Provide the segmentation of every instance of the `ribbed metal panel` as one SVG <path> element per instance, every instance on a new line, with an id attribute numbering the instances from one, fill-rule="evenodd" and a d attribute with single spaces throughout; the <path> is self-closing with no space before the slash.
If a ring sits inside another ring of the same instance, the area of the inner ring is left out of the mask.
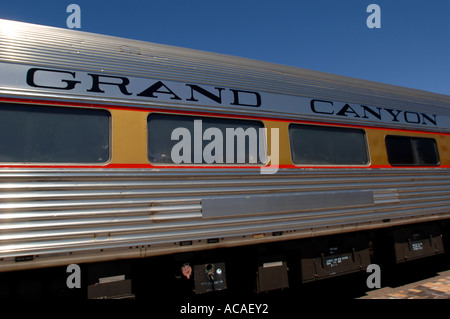
<path id="1" fill-rule="evenodd" d="M 450 170 L 437 168 L 423 169 L 297 169 L 279 170 L 275 175 L 261 175 L 258 170 L 216 169 L 156 169 L 24 169 L 0 169 L 0 270 L 22 269 L 87 260 L 94 261 L 170 253 L 182 249 L 179 243 L 194 242 L 190 250 L 314 236 L 320 234 L 333 234 L 448 218 L 450 214 Z M 139 77 L 213 85 L 291 95 L 365 104 L 381 107 L 406 107 L 410 110 L 450 115 L 450 97 L 426 92 L 223 55 L 67 30 L 0 20 L 0 62 Z M 263 207 L 253 213 L 240 214 L 223 210 L 218 214 L 204 214 L 203 202 L 219 197 L 245 205 L 247 197 L 266 196 L 275 200 L 289 199 L 288 207 L 293 208 L 293 201 L 309 195 L 328 201 L 325 205 L 299 204 L 296 209 L 265 212 Z M 115 105 L 149 104 L 148 101 L 130 101 L 123 97 L 96 98 L 46 90 L 15 89 L 0 87 L 1 96 L 25 97 L 72 101 L 100 102 Z M 334 198 L 360 191 L 366 198 L 362 201 L 347 204 Z M 185 109 L 200 108 L 210 111 L 230 112 L 227 108 L 184 105 L 174 105 Z M 14 257 L 33 256 L 33 261 L 16 263 Z M 283 232 L 281 236 L 252 237 L 253 235 Z M 233 111 L 255 116 L 255 109 Z M 220 238 L 211 246 L 205 240 L 210 238 Z M 280 111 L 274 110 L 276 116 L 287 117 Z"/>
<path id="2" fill-rule="evenodd" d="M 332 233 L 339 233 L 341 227 L 351 227 L 356 230 L 390 226 L 382 220 L 391 220 L 401 224 L 450 217 L 450 171 L 430 169 L 419 172 L 412 170 L 345 170 L 311 170 L 281 171 L 276 174 L 264 177 L 253 171 L 228 170 L 224 172 L 175 170 L 163 171 L 135 170 L 13 170 L 3 169 L 0 174 L 2 180 L 0 196 L 0 258 L 34 255 L 44 256 L 59 253 L 94 252 L 103 249 L 141 245 L 175 244 L 179 242 L 211 238 L 222 238 L 223 245 L 227 246 L 227 239 L 240 240 L 243 245 L 253 234 L 281 231 L 300 231 L 295 237 L 306 237 L 301 231 L 327 228 Z M 202 201 L 213 197 L 230 198 L 263 195 L 268 196 L 302 194 L 332 194 L 336 196 L 348 190 L 373 192 L 373 203 L 356 207 L 344 206 L 321 209 L 304 209 L 299 201 L 297 209 L 289 212 L 237 216 L 224 214 L 215 218 L 206 218 L 202 213 Z M 158 254 L 171 252 L 173 245 L 166 248 L 158 248 Z"/>
<path id="3" fill-rule="evenodd" d="M 233 87 L 306 97 L 319 97 L 331 100 L 374 105 L 381 107 L 408 107 L 409 110 L 449 115 L 449 96 L 377 83 L 319 72 L 224 55 L 194 50 L 94 34 L 71 30 L 32 25 L 4 20 L 0 20 L 0 60 L 6 62 L 66 69 L 98 71 L 111 74 L 173 80 L 183 82 L 187 80 L 193 83 Z M 59 92 L 57 96 L 71 98 L 65 92 Z"/>

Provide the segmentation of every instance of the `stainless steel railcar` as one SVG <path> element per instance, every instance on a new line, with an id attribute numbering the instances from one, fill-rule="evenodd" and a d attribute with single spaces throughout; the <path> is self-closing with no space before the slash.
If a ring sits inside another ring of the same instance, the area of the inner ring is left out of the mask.
<path id="1" fill-rule="evenodd" d="M 121 274 L 108 271 L 117 260 L 162 260 L 174 266 L 173 275 L 185 280 L 195 280 L 194 290 L 198 293 L 229 288 L 235 260 L 249 261 L 257 292 L 285 287 L 296 280 L 304 282 L 362 270 L 370 264 L 374 247 L 377 254 L 391 254 L 397 262 L 443 253 L 450 210 L 450 97 L 432 93 L 229 56 L 75 31 L 0 20 L 0 197 L 0 271 L 7 273 L 73 264 L 92 266 L 103 264 L 96 279 Z M 203 137 L 207 128 L 217 128 L 223 134 L 227 128 L 267 129 L 253 141 L 245 135 L 244 145 L 242 161 L 225 161 L 226 148 L 215 163 L 189 154 L 185 162 L 175 163 L 170 155 L 176 143 L 171 134 L 178 126 L 195 135 L 194 120 L 201 120 L 200 137 L 193 137 L 191 149 L 205 155 L 205 146 L 212 140 Z M 254 161 L 250 152 L 251 144 L 258 144 L 258 153 L 270 157 Z M 103 294 L 93 288 L 92 297 Z"/>

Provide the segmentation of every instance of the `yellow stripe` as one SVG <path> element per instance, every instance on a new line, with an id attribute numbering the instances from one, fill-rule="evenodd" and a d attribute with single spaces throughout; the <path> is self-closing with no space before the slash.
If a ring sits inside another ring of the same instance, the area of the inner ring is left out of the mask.
<path id="1" fill-rule="evenodd" d="M 113 131 L 112 134 L 112 164 L 148 164 L 147 147 L 147 117 L 149 113 L 145 112 L 129 110 L 111 110 Z M 366 133 L 371 165 L 389 165 L 386 149 L 385 140 L 386 135 L 394 135 L 418 137 L 434 138 L 437 143 L 441 165 L 450 165 L 450 135 L 446 135 L 435 133 L 427 133 L 392 130 L 387 129 L 365 128 Z M 268 151 L 270 154 L 271 148 L 271 128 L 279 128 L 279 165 L 292 165 L 288 128 L 290 123 L 285 121 L 267 120 L 263 120 L 264 124 L 267 129 L 268 135 Z"/>
<path id="2" fill-rule="evenodd" d="M 113 145 L 112 152 L 112 163 L 117 164 L 144 164 L 148 163 L 147 154 L 147 121 L 146 121 L 148 113 L 124 110 L 111 110 L 112 116 L 112 126 L 113 130 L 112 135 L 112 141 Z"/>

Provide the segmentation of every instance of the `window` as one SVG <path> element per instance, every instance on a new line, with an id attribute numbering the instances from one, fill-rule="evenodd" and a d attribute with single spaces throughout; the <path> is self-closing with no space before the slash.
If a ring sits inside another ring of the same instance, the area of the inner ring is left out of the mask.
<path id="1" fill-rule="evenodd" d="M 417 137 L 397 136 L 386 136 L 386 145 L 389 163 L 392 165 L 439 165 L 440 162 L 436 143 L 434 139 Z"/>
<path id="2" fill-rule="evenodd" d="M 365 134 L 364 130 L 359 129 L 310 125 L 292 124 L 289 127 L 289 133 L 292 159 L 294 164 L 301 165 L 364 165 L 368 164 L 368 159 Z"/>
<path id="3" fill-rule="evenodd" d="M 0 162 L 13 163 L 103 163 L 109 160 L 110 113 L 104 110 L 27 105 L 9 104 L 0 104 Z"/>
<path id="4" fill-rule="evenodd" d="M 148 131 L 148 150 L 149 162 L 158 164 L 264 164 L 266 155 L 265 138 L 263 131 L 263 124 L 257 121 L 219 118 L 152 113 L 147 119 Z"/>

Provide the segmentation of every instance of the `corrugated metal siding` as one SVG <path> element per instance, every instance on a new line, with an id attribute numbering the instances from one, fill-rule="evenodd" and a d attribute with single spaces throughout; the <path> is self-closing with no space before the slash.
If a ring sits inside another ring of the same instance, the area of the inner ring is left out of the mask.
<path id="1" fill-rule="evenodd" d="M 437 94 L 319 72 L 219 54 L 200 51 L 88 33 L 77 31 L 25 24 L 0 19 L 0 61 L 75 70 L 99 71 L 109 74 L 143 77 L 195 83 L 233 87 L 291 95 L 310 97 L 319 97 L 332 100 L 398 108 L 407 107 L 413 111 L 424 111 L 439 114 L 450 114 L 450 97 Z M 59 96 L 64 96 L 62 91 Z"/>
<path id="2" fill-rule="evenodd" d="M 84 252 L 93 254 L 90 260 L 100 260 L 99 249 L 113 249 L 109 259 L 120 258 L 130 254 L 120 249 L 139 245 L 149 245 L 143 255 L 173 252 L 174 243 L 218 237 L 224 240 L 217 245 L 242 244 L 250 242 L 253 234 L 284 231 L 291 233 L 289 238 L 307 237 L 323 228 L 328 228 L 327 233 L 335 233 L 390 226 L 382 221 L 389 220 L 401 224 L 450 217 L 450 171 L 442 169 L 333 169 L 304 169 L 282 170 L 273 175 L 261 175 L 258 170 L 212 169 L 192 170 L 50 169 L 0 169 L 0 269 L 35 267 L 30 263 L 14 264 L 14 257 L 31 255 L 50 260 L 58 258 L 58 254 L 74 253 L 74 262 Z M 256 61 L 111 37 L 0 20 L 0 61 L 75 70 L 95 70 L 113 74 L 185 81 L 201 84 L 220 85 L 293 95 L 400 108 L 407 105 L 409 109 L 449 115 L 450 97 L 441 95 Z M 219 216 L 205 218 L 202 208 L 203 201 L 218 196 L 231 199 L 257 195 L 305 195 L 330 194 L 335 196 L 348 191 L 367 191 L 373 193 L 373 201 L 367 205 L 312 208 L 303 209 L 301 203 L 296 210 L 261 214 L 228 215 L 223 211 Z M 83 97 L 54 92 L 16 92 L 1 88 L 3 94 L 73 100 Z M 115 103 L 112 99 L 103 102 Z"/>
<path id="3" fill-rule="evenodd" d="M 276 174 L 264 177 L 256 172 L 231 170 L 217 172 L 211 171 L 189 172 L 181 170 L 158 171 L 138 170 L 69 170 L 11 170 L 3 169 L 0 173 L 0 258 L 29 255 L 43 255 L 58 252 L 72 252 L 138 245 L 149 245 L 218 237 L 226 239 L 231 236 L 243 236 L 266 232 L 311 229 L 344 225 L 355 225 L 355 229 L 365 229 L 361 225 L 368 222 L 380 222 L 386 219 L 403 219 L 402 223 L 424 221 L 433 216 L 450 217 L 450 171 L 429 169 L 419 172 L 412 170 L 374 170 L 362 171 L 357 169 L 344 171 L 330 170 L 311 170 L 281 171 Z M 242 198 L 259 194 L 268 196 L 296 194 L 311 195 L 319 193 L 338 195 L 347 190 L 373 192 L 373 203 L 356 207 L 346 207 L 303 209 L 300 201 L 295 211 L 255 215 L 222 214 L 216 218 L 206 218 L 202 213 L 202 201 L 219 195 L 223 198 Z M 247 241 L 242 237 L 242 245 Z"/>

